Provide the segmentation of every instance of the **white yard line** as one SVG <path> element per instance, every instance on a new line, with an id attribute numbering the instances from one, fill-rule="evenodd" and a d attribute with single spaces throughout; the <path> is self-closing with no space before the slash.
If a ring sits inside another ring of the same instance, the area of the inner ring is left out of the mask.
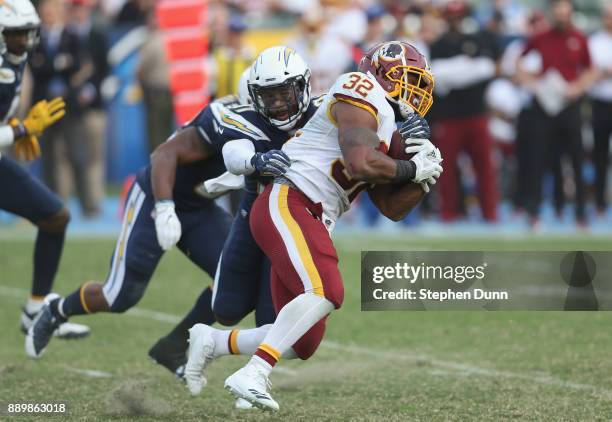
<path id="1" fill-rule="evenodd" d="M 113 376 L 111 373 L 106 372 L 97 370 L 89 369 L 82 369 L 70 367 L 63 367 L 66 371 L 75 373 L 87 376 L 87 377 L 96 378 L 109 378 Z"/>
<path id="2" fill-rule="evenodd" d="M 593 385 L 563 380 L 546 374 L 526 373 L 502 370 L 480 366 L 472 364 L 441 360 L 426 354 L 420 354 L 407 351 L 399 352 L 393 352 L 351 344 L 347 344 L 324 340 L 321 344 L 322 348 L 380 359 L 391 360 L 407 361 L 432 367 L 433 373 L 439 375 L 441 370 L 452 371 L 461 376 L 476 376 L 511 379 L 517 379 L 555 387 L 584 391 L 589 391 L 605 399 L 612 399 L 612 390 Z M 182 320 L 179 316 L 141 308 L 132 308 L 126 315 L 138 317 L 174 324 Z M 16 298 L 23 300 L 28 297 L 28 290 L 0 285 L 0 296 Z M 296 375 L 300 372 L 286 368 L 278 368 L 279 372 L 283 372 L 288 375 Z M 90 370 L 74 370 L 73 372 L 83 373 Z M 95 374 L 102 371 L 93 371 Z"/>

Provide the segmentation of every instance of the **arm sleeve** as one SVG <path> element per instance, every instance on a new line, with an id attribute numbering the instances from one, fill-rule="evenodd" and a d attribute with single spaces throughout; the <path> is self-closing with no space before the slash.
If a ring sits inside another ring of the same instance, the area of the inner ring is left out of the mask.
<path id="1" fill-rule="evenodd" d="M 251 159 L 255 153 L 255 147 L 252 142 L 246 139 L 239 139 L 227 142 L 222 148 L 222 152 L 225 165 L 228 171 L 236 175 L 248 175 L 253 173 L 255 169 L 251 164 Z"/>
<path id="2" fill-rule="evenodd" d="M 13 144 L 14 140 L 14 133 L 13 128 L 9 125 L 0 125 L 0 148 L 8 146 Z"/>

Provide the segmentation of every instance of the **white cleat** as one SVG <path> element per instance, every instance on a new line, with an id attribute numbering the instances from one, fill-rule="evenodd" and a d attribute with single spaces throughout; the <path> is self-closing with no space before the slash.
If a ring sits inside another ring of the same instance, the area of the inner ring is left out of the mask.
<path id="1" fill-rule="evenodd" d="M 205 370 L 215 357 L 214 355 L 215 343 L 212 335 L 213 329 L 207 325 L 201 324 L 195 324 L 189 331 L 189 347 L 187 353 L 187 362 L 185 366 L 184 375 L 187 387 L 193 396 L 199 395 L 207 383 L 204 373 Z"/>
<path id="2" fill-rule="evenodd" d="M 240 398 L 237 398 L 235 402 L 235 408 L 239 410 L 250 410 L 254 408 L 254 406 L 249 402 L 244 399 Z"/>
<path id="3" fill-rule="evenodd" d="M 279 411 L 279 404 L 271 397 L 267 390 L 272 387 L 267 376 L 252 364 L 248 364 L 240 369 L 225 380 L 225 389 L 229 390 L 237 399 L 241 398 L 247 401 L 256 407 L 270 411 Z"/>

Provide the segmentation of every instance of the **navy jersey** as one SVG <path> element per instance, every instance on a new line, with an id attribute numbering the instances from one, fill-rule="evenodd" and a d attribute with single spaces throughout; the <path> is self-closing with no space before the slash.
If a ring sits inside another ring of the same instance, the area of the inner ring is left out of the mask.
<path id="1" fill-rule="evenodd" d="M 11 63 L 4 57 L 0 56 L 0 123 L 7 123 L 11 116 L 12 118 L 18 105 L 24 68 L 26 64 L 25 60 L 21 63 L 17 65 Z"/>
<path id="2" fill-rule="evenodd" d="M 226 171 L 221 151 L 226 142 L 238 139 L 247 139 L 252 142 L 257 152 L 266 152 L 273 149 L 280 149 L 285 142 L 290 139 L 293 133 L 283 131 L 272 125 L 256 111 L 253 106 L 239 104 L 235 101 L 229 101 L 225 98 L 209 104 L 192 120 L 184 127 L 196 127 L 203 143 L 210 149 L 214 150 L 215 154 L 204 160 L 177 167 L 176 178 L 173 193 L 175 204 L 178 209 L 191 209 L 205 206 L 213 201 L 196 193 L 196 188 L 206 180 L 218 177 Z M 139 174 L 139 182 L 145 190 L 151 190 L 150 176 L 151 170 L 150 165 Z M 307 121 L 315 112 L 320 102 L 318 98 L 312 100 L 303 118 Z M 246 184 L 256 184 L 257 178 L 254 176 L 248 179 L 255 180 Z"/>

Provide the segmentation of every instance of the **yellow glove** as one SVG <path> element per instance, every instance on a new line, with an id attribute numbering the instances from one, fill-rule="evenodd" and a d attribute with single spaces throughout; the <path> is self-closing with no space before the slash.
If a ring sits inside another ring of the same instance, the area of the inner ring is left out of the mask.
<path id="1" fill-rule="evenodd" d="M 62 118 L 65 114 L 65 103 L 61 97 L 57 97 L 50 101 L 42 100 L 35 104 L 30 110 L 27 116 L 23 121 L 23 125 L 27 131 L 27 134 L 36 137 L 41 135 L 45 129 Z"/>
<path id="2" fill-rule="evenodd" d="M 32 135 L 28 135 L 28 136 L 21 138 L 15 142 L 14 146 L 14 150 L 15 154 L 20 160 L 27 161 L 31 161 L 40 157 L 41 151 L 39 143 L 36 137 Z"/>

